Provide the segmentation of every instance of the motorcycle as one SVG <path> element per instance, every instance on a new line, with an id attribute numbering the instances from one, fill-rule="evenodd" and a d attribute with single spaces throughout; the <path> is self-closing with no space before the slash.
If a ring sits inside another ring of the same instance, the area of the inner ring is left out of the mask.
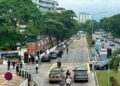
<path id="1" fill-rule="evenodd" d="M 66 81 L 66 86 L 71 86 L 72 80 L 71 78 L 67 78 Z"/>

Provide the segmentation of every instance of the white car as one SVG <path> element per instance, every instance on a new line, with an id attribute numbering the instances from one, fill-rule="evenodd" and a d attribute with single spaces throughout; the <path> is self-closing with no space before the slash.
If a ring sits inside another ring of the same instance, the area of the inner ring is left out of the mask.
<path id="1" fill-rule="evenodd" d="M 100 52 L 100 56 L 107 56 L 107 49 L 101 49 Z"/>

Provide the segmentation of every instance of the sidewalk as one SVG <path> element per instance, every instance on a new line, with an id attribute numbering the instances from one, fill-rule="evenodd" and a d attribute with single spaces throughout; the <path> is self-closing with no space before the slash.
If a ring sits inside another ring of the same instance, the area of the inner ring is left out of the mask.
<path id="1" fill-rule="evenodd" d="M 0 86 L 18 86 L 25 80 L 23 78 L 18 76 L 15 74 L 13 74 L 13 79 L 10 81 L 5 80 L 4 75 L 4 73 L 0 73 Z"/>
<path id="2" fill-rule="evenodd" d="M 9 72 L 10 72 L 14 75 L 13 76 L 12 80 L 8 82 L 6 79 L 5 81 L 4 74 L 9 71 L 7 71 L 7 66 L 5 65 L 0 65 L 0 86 L 18 86 L 25 80 L 23 78 L 16 75 L 15 70 L 16 69 L 11 68 Z M 12 66 L 11 65 L 11 67 L 12 67 Z"/>

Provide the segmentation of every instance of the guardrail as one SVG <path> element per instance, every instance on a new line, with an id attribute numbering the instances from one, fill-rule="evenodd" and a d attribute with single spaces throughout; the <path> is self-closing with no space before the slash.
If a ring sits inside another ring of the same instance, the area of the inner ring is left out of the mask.
<path id="1" fill-rule="evenodd" d="M 32 74 L 31 74 L 28 72 L 24 70 L 19 70 L 19 73 L 18 71 L 17 75 L 22 77 L 26 79 L 23 83 L 20 83 L 22 84 L 18 86 L 39 86 L 37 84 L 33 79 Z"/>

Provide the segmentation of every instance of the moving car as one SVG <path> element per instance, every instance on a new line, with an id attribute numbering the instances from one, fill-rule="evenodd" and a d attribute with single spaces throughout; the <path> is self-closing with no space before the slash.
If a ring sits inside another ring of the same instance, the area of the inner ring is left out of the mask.
<path id="1" fill-rule="evenodd" d="M 58 56 L 58 52 L 59 51 L 55 50 L 51 52 L 50 51 L 49 57 L 52 59 L 56 59 Z"/>
<path id="2" fill-rule="evenodd" d="M 109 46 L 110 45 L 111 46 L 115 46 L 115 43 L 114 42 L 110 42 Z"/>
<path id="3" fill-rule="evenodd" d="M 49 82 L 58 82 L 62 79 L 63 73 L 64 72 L 63 69 L 59 68 L 54 68 L 50 71 L 49 76 Z"/>
<path id="4" fill-rule="evenodd" d="M 73 70 L 74 72 L 74 79 L 75 83 L 77 81 L 84 81 L 88 82 L 88 78 L 87 69 L 78 67 Z"/>
<path id="5" fill-rule="evenodd" d="M 42 56 L 41 61 L 42 62 L 49 62 L 51 60 L 49 54 L 46 54 Z"/>
<path id="6" fill-rule="evenodd" d="M 103 49 L 105 48 L 101 49 L 99 53 L 100 53 L 100 57 L 101 56 L 105 55 L 104 56 L 106 55 L 107 57 L 107 49 Z"/>
<path id="7" fill-rule="evenodd" d="M 109 59 L 106 57 L 100 57 L 97 62 L 94 66 L 95 69 L 98 70 L 103 70 L 108 69 L 108 67 Z"/>

